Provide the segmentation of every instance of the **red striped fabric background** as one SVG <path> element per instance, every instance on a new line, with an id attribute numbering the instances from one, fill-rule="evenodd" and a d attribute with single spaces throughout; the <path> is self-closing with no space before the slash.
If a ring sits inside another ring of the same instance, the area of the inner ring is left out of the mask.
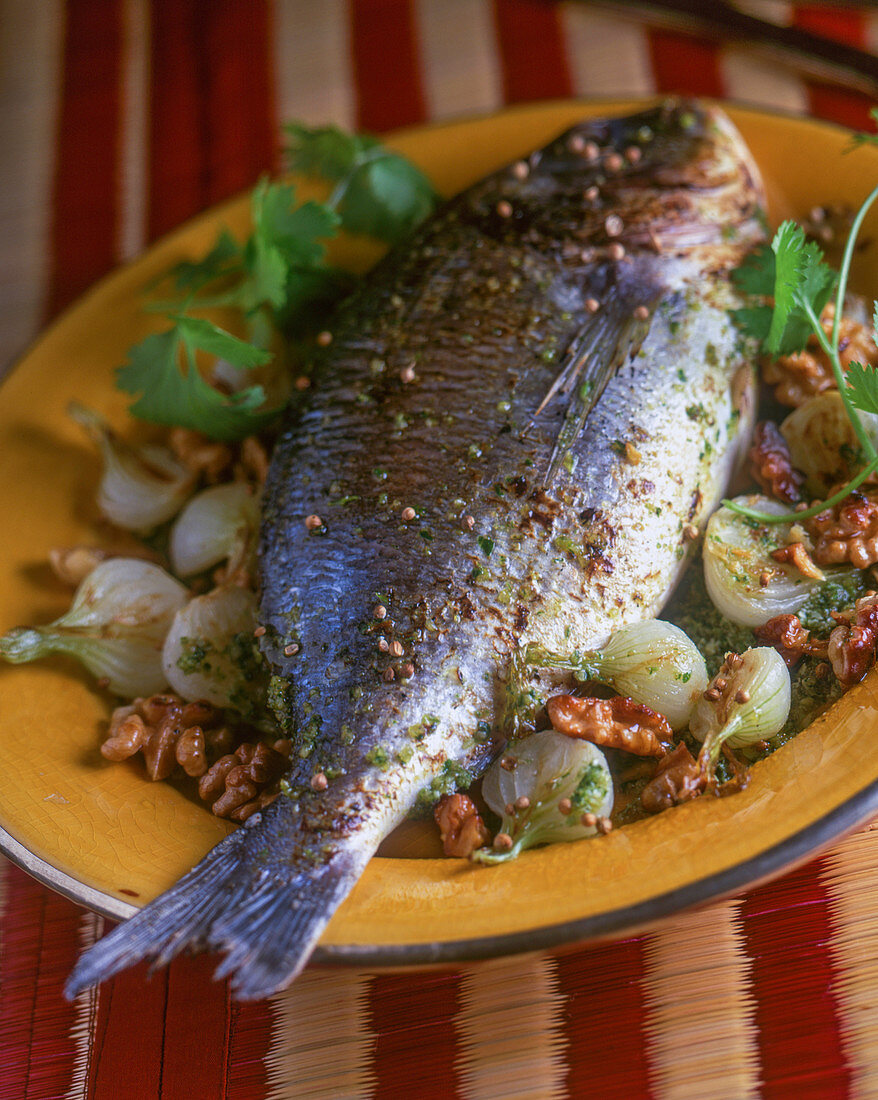
<path id="1" fill-rule="evenodd" d="M 851 838 L 817 862 L 749 894 L 620 942 L 413 974 L 310 969 L 291 990 L 262 1005 L 233 1005 L 206 958 L 182 960 L 151 978 L 135 970 L 69 1006 L 59 993 L 74 958 L 100 922 L 4 862 L 0 867 L 0 1100 L 53 1097 L 125 1098 L 450 1097 L 835 1097 L 878 1095 L 878 1057 L 868 1055 L 878 1024 L 862 960 L 878 958 L 878 928 L 870 923 L 878 877 L 859 874 L 877 854 L 874 833 Z M 860 92 L 813 84 L 734 48 L 610 15 L 593 5 L 536 0 L 325 0 L 47 0 L 35 10 L 23 0 L 0 0 L 0 59 L 17 78 L 0 85 L 0 117 L 9 116 L 17 173 L 0 164 L 0 215 L 10 231 L 0 250 L 4 358 L 12 355 L 49 319 L 105 272 L 163 232 L 278 167 L 278 119 L 295 115 L 381 131 L 459 112 L 548 97 L 658 91 L 747 97 L 855 126 L 866 125 L 870 103 Z M 878 18 L 859 11 L 756 1 L 746 7 L 872 50 L 878 39 Z M 28 44 L 27 64 L 13 56 L 22 40 Z"/>

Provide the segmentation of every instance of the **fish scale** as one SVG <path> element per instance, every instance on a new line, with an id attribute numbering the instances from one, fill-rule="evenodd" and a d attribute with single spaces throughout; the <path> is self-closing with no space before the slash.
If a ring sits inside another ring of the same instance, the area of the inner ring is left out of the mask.
<path id="1" fill-rule="evenodd" d="M 619 626 L 657 613 L 686 564 L 688 525 L 701 526 L 725 487 L 749 430 L 749 374 L 728 310 L 737 303 L 726 274 L 761 237 L 759 175 L 735 130 L 720 112 L 693 104 L 664 104 L 633 117 L 583 123 L 522 163 L 500 171 L 446 204 L 411 240 L 388 254 L 341 310 L 308 397 L 290 409 L 274 455 L 264 498 L 260 553 L 262 640 L 278 722 L 295 745 L 281 797 L 221 844 L 176 886 L 82 956 L 68 986 L 72 993 L 145 956 L 163 963 L 185 947 L 221 949 L 237 997 L 264 997 L 291 981 L 386 832 L 408 812 L 421 789 L 480 771 L 501 747 L 510 727 L 505 685 L 512 657 L 530 640 L 554 650 L 594 647 Z"/>

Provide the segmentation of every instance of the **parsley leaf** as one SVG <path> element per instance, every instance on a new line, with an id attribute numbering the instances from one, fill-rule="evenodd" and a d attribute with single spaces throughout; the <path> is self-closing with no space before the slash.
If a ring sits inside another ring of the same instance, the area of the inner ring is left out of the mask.
<path id="1" fill-rule="evenodd" d="M 128 363 L 117 371 L 117 386 L 125 392 L 140 396 L 130 408 L 133 414 L 156 423 L 194 428 L 218 440 L 231 441 L 260 430 L 276 415 L 277 409 L 258 411 L 265 397 L 262 387 L 255 385 L 230 396 L 222 394 L 203 379 L 197 367 L 196 352 L 200 351 L 224 358 L 235 366 L 246 369 L 267 363 L 271 357 L 269 353 L 235 337 L 207 320 L 177 315 L 174 326 L 166 332 L 151 335 L 130 350 Z"/>

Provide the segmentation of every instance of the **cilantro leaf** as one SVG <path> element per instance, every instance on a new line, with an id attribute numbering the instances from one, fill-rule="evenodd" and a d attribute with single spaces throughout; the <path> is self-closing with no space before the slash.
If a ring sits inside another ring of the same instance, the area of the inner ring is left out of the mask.
<path id="1" fill-rule="evenodd" d="M 867 144 L 878 145 L 878 133 L 868 132 L 860 132 L 853 135 L 849 146 L 847 152 Z M 874 123 L 878 126 L 878 107 L 873 107 L 869 113 Z"/>
<path id="2" fill-rule="evenodd" d="M 765 244 L 747 254 L 741 265 L 731 273 L 731 278 L 736 287 L 745 295 L 766 299 L 773 295 L 775 286 L 776 258 L 769 244 Z M 772 305 L 764 304 L 741 307 L 730 312 L 736 326 L 748 336 L 756 340 L 760 346 L 764 344 L 770 329 L 774 310 Z"/>
<path id="3" fill-rule="evenodd" d="M 224 358 L 237 367 L 248 368 L 268 362 L 271 354 L 233 336 L 206 320 L 182 316 L 174 318 L 176 324 L 166 332 L 150 335 L 130 350 L 128 363 L 117 370 L 117 386 L 125 392 L 139 396 L 129 409 L 133 414 L 156 423 L 194 428 L 220 440 L 231 441 L 260 430 L 276 415 L 278 410 L 261 410 L 265 397 L 262 387 L 255 385 L 233 395 L 224 395 L 207 383 L 198 370 L 195 357 L 198 350 Z"/>
<path id="4" fill-rule="evenodd" d="M 298 122 L 291 122 L 284 127 L 290 139 L 286 149 L 289 167 L 293 171 L 334 181 L 342 179 L 354 169 L 368 150 L 378 146 L 378 140 L 367 134 L 349 134 L 333 126 L 312 128 Z"/>
<path id="5" fill-rule="evenodd" d="M 766 350 L 775 355 L 787 355 L 804 349 L 812 333 L 812 327 L 804 307 L 808 302 L 818 318 L 836 285 L 837 275 L 823 261 L 823 255 L 817 245 L 807 240 L 803 228 L 788 220 L 781 225 L 770 247 L 762 246 L 749 255 L 732 275 L 733 282 L 743 293 L 763 298 L 773 298 L 774 305 L 749 306 L 732 312 L 735 322 L 746 334 L 759 340 Z"/>
<path id="6" fill-rule="evenodd" d="M 804 229 L 789 220 L 781 225 L 772 243 L 775 260 L 774 311 L 765 344 L 766 350 L 775 355 L 786 355 L 803 350 L 812 332 L 812 326 L 804 307 L 809 306 L 818 317 L 826 304 L 838 277 L 823 261 L 823 255 L 816 243 L 806 241 Z"/>
<path id="7" fill-rule="evenodd" d="M 732 272 L 732 281 L 743 293 L 755 296 L 768 297 L 774 295 L 776 266 L 775 255 L 770 246 L 766 244 L 759 247 L 747 255 L 741 265 Z"/>
<path id="8" fill-rule="evenodd" d="M 272 357 L 270 353 L 232 335 L 209 320 L 185 316 L 177 316 L 172 318 L 176 323 L 180 338 L 190 353 L 199 350 L 229 361 L 233 366 L 243 369 L 248 369 L 268 363 Z"/>
<path id="9" fill-rule="evenodd" d="M 178 290 L 196 291 L 207 284 L 233 272 L 241 263 L 241 249 L 227 229 L 222 229 L 213 248 L 202 260 L 196 262 L 184 261 L 176 265 L 170 273 Z"/>
<path id="10" fill-rule="evenodd" d="M 264 277 L 252 288 L 251 299 L 271 302 L 279 323 L 285 324 L 319 309 L 324 304 L 339 297 L 342 286 L 333 269 L 325 264 L 326 240 L 336 236 L 340 222 L 339 214 L 324 204 L 309 201 L 297 207 L 295 203 L 295 188 L 284 184 L 265 184 L 254 191 L 253 204 L 254 233 L 245 253 L 245 264 L 250 270 L 252 284 L 260 270 L 257 264 L 261 257 L 263 275 L 270 273 L 276 284 L 271 288 Z M 259 300 L 259 292 L 272 291 Z"/>
<path id="11" fill-rule="evenodd" d="M 322 317 L 336 305 L 340 299 L 351 293 L 356 285 L 356 279 L 348 273 L 328 266 L 316 267 L 293 267 L 290 271 L 287 286 L 288 297 L 284 309 L 276 315 L 279 326 L 293 335 L 301 334 L 313 327 L 315 317 Z"/>
<path id="12" fill-rule="evenodd" d="M 739 308 L 731 311 L 731 315 L 735 324 L 747 335 L 757 340 L 760 345 L 764 344 L 770 330 L 774 307 L 766 305 L 758 305 Z"/>
<path id="13" fill-rule="evenodd" d="M 287 262 L 316 264 L 323 261 L 326 249 L 324 241 L 337 235 L 340 218 L 328 205 L 312 201 L 296 206 L 296 193 L 293 185 L 272 183 L 262 180 L 254 190 L 252 202 L 254 233 L 279 248 Z"/>
<path id="14" fill-rule="evenodd" d="M 247 243 L 245 251 L 245 276 L 235 295 L 235 301 L 246 314 L 251 314 L 265 303 L 279 310 L 285 303 L 289 268 L 279 248 L 257 232 Z"/>
<path id="15" fill-rule="evenodd" d="M 205 258 L 178 264 L 170 273 L 182 298 L 172 303 L 153 303 L 152 312 L 168 312 L 173 328 L 149 337 L 130 350 L 128 363 L 116 372 L 119 388 L 138 397 L 131 407 L 133 414 L 160 423 L 192 427 L 218 439 L 235 439 L 261 429 L 278 411 L 264 409 L 265 392 L 256 384 L 228 397 L 210 386 L 197 370 L 199 354 L 215 355 L 244 370 L 265 363 L 271 358 L 266 349 L 280 327 L 288 337 L 319 324 L 321 313 L 353 288 L 353 277 L 326 264 L 326 245 L 342 226 L 394 242 L 431 211 L 436 196 L 427 178 L 405 159 L 389 151 L 370 135 L 349 135 L 334 127 L 310 128 L 294 122 L 288 126 L 290 167 L 328 180 L 336 186 L 328 202 L 298 201 L 295 187 L 262 178 L 251 194 L 252 232 L 241 244 L 224 229 Z M 228 307 L 242 312 L 251 341 L 242 341 L 207 320 L 191 317 L 191 311 Z"/>
<path id="16" fill-rule="evenodd" d="M 878 414 L 878 372 L 874 367 L 856 362 L 851 362 L 845 375 L 846 389 L 852 404 L 858 409 L 865 412 Z"/>
<path id="17" fill-rule="evenodd" d="M 436 193 L 426 176 L 405 158 L 388 150 L 370 135 L 348 135 L 334 127 L 310 128 L 297 122 L 285 127 L 291 139 L 286 150 L 291 170 L 322 177 L 337 183 L 328 205 L 338 208 L 344 228 L 352 232 L 368 234 L 392 243 L 401 239 L 432 211 L 437 199 Z"/>
<path id="18" fill-rule="evenodd" d="M 350 231 L 368 234 L 390 242 L 395 242 L 403 238 L 432 211 L 436 198 L 435 191 L 426 176 L 410 162 L 394 154 L 387 153 L 361 165 L 353 174 L 345 191 L 339 207 L 344 227 Z"/>
<path id="19" fill-rule="evenodd" d="M 796 304 L 796 294 L 802 281 L 801 259 L 805 244 L 805 235 L 801 227 L 790 221 L 786 221 L 779 228 L 772 243 L 772 250 L 775 256 L 774 312 L 766 343 L 767 349 L 775 354 L 779 353 L 785 327 Z"/>

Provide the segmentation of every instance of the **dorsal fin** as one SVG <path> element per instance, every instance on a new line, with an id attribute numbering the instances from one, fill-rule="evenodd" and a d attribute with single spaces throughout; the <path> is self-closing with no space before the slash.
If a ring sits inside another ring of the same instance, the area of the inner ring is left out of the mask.
<path id="1" fill-rule="evenodd" d="M 569 395 L 564 420 L 558 433 L 549 466 L 544 479 L 546 485 L 552 481 L 568 451 L 582 430 L 588 417 L 609 382 L 623 363 L 637 353 L 647 333 L 652 309 L 657 299 L 655 294 L 642 310 L 621 301 L 588 317 L 572 338 L 561 362 L 557 376 L 533 416 L 532 422 L 541 415 L 556 397 Z"/>

